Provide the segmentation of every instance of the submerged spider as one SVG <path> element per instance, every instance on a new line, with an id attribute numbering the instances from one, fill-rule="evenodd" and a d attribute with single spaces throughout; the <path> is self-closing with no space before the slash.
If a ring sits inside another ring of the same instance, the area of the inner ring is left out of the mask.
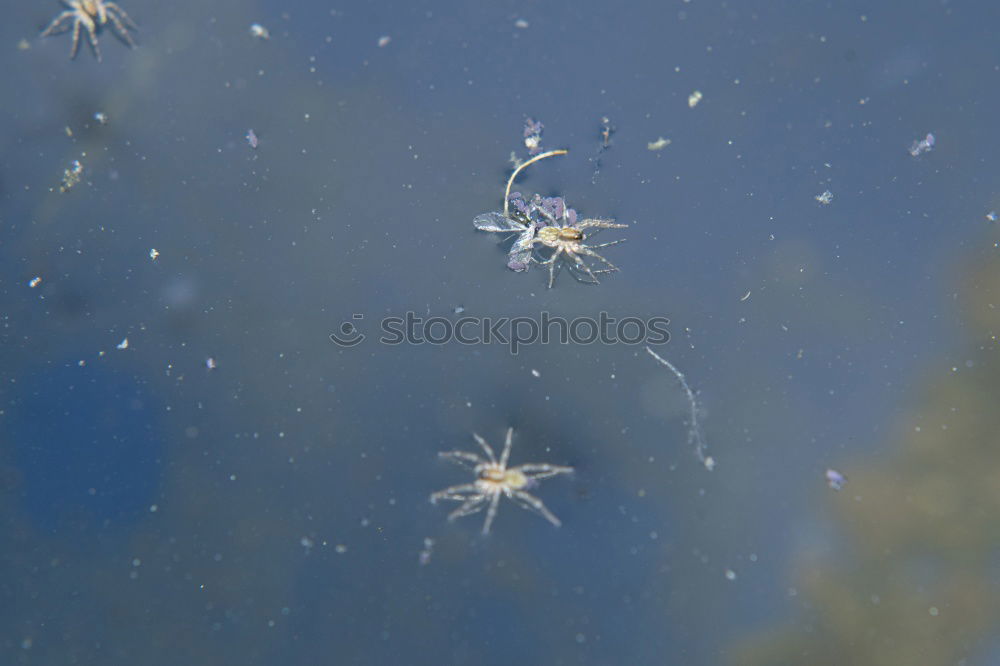
<path id="1" fill-rule="evenodd" d="M 596 274 L 615 272 L 620 269 L 594 250 L 614 245 L 625 241 L 621 239 L 596 245 L 589 245 L 584 242 L 600 229 L 611 228 L 627 228 L 628 225 L 614 223 L 608 220 L 596 219 L 586 219 L 578 223 L 560 227 L 553 219 L 553 226 L 545 226 L 538 230 L 536 237 L 531 240 L 532 245 L 539 244 L 554 251 L 546 260 L 531 259 L 537 263 L 549 266 L 550 279 L 548 287 L 552 288 L 556 274 L 557 260 L 564 258 L 576 280 L 595 284 L 599 283 Z M 592 257 L 602 262 L 608 267 L 593 271 L 581 256 Z M 596 229 L 589 237 L 583 231 L 587 229 Z"/>
<path id="2" fill-rule="evenodd" d="M 86 29 L 88 41 L 98 62 L 102 61 L 98 44 L 97 33 L 110 23 L 114 27 L 114 31 L 129 47 L 135 47 L 135 43 L 128 32 L 128 28 L 139 29 L 136 25 L 116 3 L 109 0 L 61 0 L 69 8 L 59 14 L 40 35 L 44 37 L 65 32 L 72 29 L 73 35 L 70 57 L 75 59 L 79 49 L 81 28 Z"/>
<path id="3" fill-rule="evenodd" d="M 558 518 L 547 509 L 542 501 L 524 490 L 535 485 L 542 479 L 561 474 L 571 473 L 573 468 L 541 463 L 526 464 L 508 469 L 507 464 L 511 448 L 513 428 L 508 428 L 504 447 L 498 463 L 491 446 L 475 432 L 472 436 L 486 454 L 486 459 L 475 453 L 460 451 L 439 452 L 439 456 L 472 469 L 477 479 L 472 483 L 456 485 L 434 493 L 429 497 L 432 503 L 442 500 L 462 501 L 462 505 L 447 516 L 449 520 L 478 512 L 488 505 L 488 510 L 481 534 L 488 534 L 496 514 L 500 496 L 504 495 L 526 510 L 535 511 L 555 526 L 561 525 Z"/>

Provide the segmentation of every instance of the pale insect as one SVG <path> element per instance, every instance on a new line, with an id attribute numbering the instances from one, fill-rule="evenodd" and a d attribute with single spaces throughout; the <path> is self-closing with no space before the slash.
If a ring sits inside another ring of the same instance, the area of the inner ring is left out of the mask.
<path id="1" fill-rule="evenodd" d="M 116 34 L 130 47 L 135 47 L 135 43 L 128 31 L 129 28 L 137 30 L 137 26 L 117 4 L 108 0 L 61 0 L 68 9 L 59 14 L 40 35 L 44 37 L 72 30 L 73 36 L 71 50 L 71 58 L 76 58 L 79 48 L 81 29 L 86 29 L 87 38 L 97 60 L 101 62 L 101 53 L 98 45 L 97 34 L 105 26 L 110 23 L 113 27 Z"/>
<path id="2" fill-rule="evenodd" d="M 482 437 L 474 433 L 473 437 L 485 454 L 486 458 L 476 453 L 461 451 L 440 452 L 439 456 L 471 469 L 477 478 L 471 483 L 456 485 L 434 493 L 429 497 L 432 503 L 442 500 L 461 501 L 462 505 L 448 515 L 449 520 L 476 513 L 487 507 L 487 513 L 481 533 L 488 534 L 495 516 L 501 495 L 506 496 L 524 509 L 537 513 L 557 527 L 561 524 L 558 518 L 547 509 L 541 500 L 526 491 L 543 479 L 561 474 L 571 473 L 574 468 L 543 463 L 531 463 L 509 468 L 507 466 L 512 443 L 513 428 L 508 428 L 503 450 L 498 461 L 491 447 Z"/>
<path id="3" fill-rule="evenodd" d="M 508 267 L 512 270 L 520 272 L 526 270 L 530 264 L 532 249 L 532 242 L 538 228 L 534 221 L 519 215 L 511 215 L 509 207 L 510 191 L 514 181 L 518 174 L 528 166 L 540 160 L 554 156 L 567 154 L 567 150 L 554 150 L 540 154 L 521 164 L 514 170 L 507 183 L 504 196 L 504 209 L 502 213 L 498 211 L 481 214 L 474 218 L 474 225 L 477 230 L 497 233 L 518 234 L 517 239 L 508 253 Z"/>

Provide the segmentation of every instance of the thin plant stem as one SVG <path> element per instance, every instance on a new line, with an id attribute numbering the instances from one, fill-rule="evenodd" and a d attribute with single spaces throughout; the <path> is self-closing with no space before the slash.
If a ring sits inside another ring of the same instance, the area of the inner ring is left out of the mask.
<path id="1" fill-rule="evenodd" d="M 511 175 L 506 186 L 504 198 L 504 216 L 508 216 L 510 190 L 517 175 L 528 166 L 543 159 L 554 156 L 567 154 L 569 150 L 559 149 L 542 153 L 523 163 L 517 167 Z"/>

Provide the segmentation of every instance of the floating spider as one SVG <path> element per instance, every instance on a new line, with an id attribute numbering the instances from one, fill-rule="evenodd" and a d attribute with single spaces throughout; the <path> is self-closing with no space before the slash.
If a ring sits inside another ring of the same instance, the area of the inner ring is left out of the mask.
<path id="1" fill-rule="evenodd" d="M 475 432 L 472 436 L 486 454 L 486 459 L 475 453 L 463 451 L 440 452 L 439 456 L 473 470 L 477 479 L 472 483 L 456 485 L 434 493 L 429 497 L 432 503 L 442 500 L 462 501 L 462 505 L 447 516 L 449 520 L 478 512 L 488 505 L 488 510 L 481 534 L 488 534 L 496 514 L 500 496 L 505 495 L 524 509 L 536 512 L 557 527 L 561 524 L 558 518 L 547 509 L 542 501 L 524 490 L 535 485 L 542 479 L 561 474 L 571 473 L 573 468 L 541 463 L 534 463 L 508 468 L 507 464 L 511 448 L 513 428 L 508 428 L 504 447 L 498 463 L 491 446 Z"/>
<path id="2" fill-rule="evenodd" d="M 88 41 L 99 63 L 102 60 L 96 33 L 109 23 L 114 27 L 114 31 L 129 47 L 135 47 L 135 43 L 128 32 L 128 28 L 139 29 L 136 25 L 116 3 L 109 0 L 61 0 L 69 8 L 59 14 L 40 35 L 44 37 L 62 33 L 72 29 L 73 35 L 71 50 L 71 58 L 75 59 L 79 49 L 81 28 L 86 28 Z"/>
<path id="3" fill-rule="evenodd" d="M 511 195 L 511 187 L 519 172 L 533 163 L 551 156 L 566 154 L 567 150 L 554 150 L 540 154 L 518 166 L 509 178 L 505 191 L 504 210 L 481 214 L 474 219 L 474 225 L 478 230 L 498 233 L 517 234 L 517 238 L 508 254 L 508 267 L 515 271 L 526 271 L 532 262 L 549 266 L 550 277 L 548 287 L 552 288 L 557 270 L 566 262 L 575 280 L 598 285 L 598 274 L 614 272 L 620 269 L 594 250 L 624 242 L 620 240 L 589 246 L 585 241 L 602 229 L 628 227 L 608 220 L 593 218 L 577 222 L 577 212 L 568 207 L 562 197 L 544 198 L 537 195 L 527 201 L 518 193 Z M 592 269 L 582 257 L 594 257 L 607 267 L 598 270 Z M 543 248 L 553 250 L 546 259 L 536 255 L 536 251 Z M 584 231 L 594 229 L 589 234 Z"/>
<path id="4" fill-rule="evenodd" d="M 539 260 L 532 256 L 531 260 L 542 265 L 548 265 L 550 276 L 548 288 L 552 289 L 559 259 L 572 260 L 573 264 L 566 261 L 574 278 L 581 282 L 598 284 L 597 274 L 616 272 L 620 269 L 594 250 L 622 243 L 623 239 L 595 245 L 589 245 L 585 243 L 597 230 L 609 228 L 627 228 L 628 225 L 614 223 L 608 220 L 598 219 L 586 219 L 578 223 L 558 227 L 558 220 L 552 219 L 553 224 L 539 229 L 536 236 L 531 241 L 531 245 L 539 244 L 554 251 L 546 260 Z M 608 267 L 593 271 L 581 256 L 592 257 L 602 262 Z M 585 234 L 585 229 L 595 229 L 589 236 Z"/>
<path id="5" fill-rule="evenodd" d="M 496 211 L 482 214 L 474 217 L 474 225 L 477 230 L 498 233 L 517 234 L 518 238 L 508 252 L 508 268 L 518 272 L 529 269 L 532 250 L 532 242 L 539 227 L 547 224 L 547 220 L 536 213 L 544 212 L 550 218 L 553 213 L 542 208 L 544 201 L 536 195 L 537 203 L 534 199 L 529 203 L 525 203 L 518 193 L 511 197 L 510 190 L 517 175 L 528 166 L 540 160 L 553 156 L 567 154 L 567 150 L 553 150 L 538 155 L 518 166 L 508 180 L 505 191 L 503 212 Z M 515 203 L 515 210 L 511 213 L 510 206 L 512 199 Z M 562 210 L 567 210 L 563 201 Z"/>

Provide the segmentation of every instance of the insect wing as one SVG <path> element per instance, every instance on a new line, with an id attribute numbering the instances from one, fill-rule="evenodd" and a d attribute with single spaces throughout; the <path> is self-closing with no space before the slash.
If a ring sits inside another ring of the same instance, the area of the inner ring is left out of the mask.
<path id="1" fill-rule="evenodd" d="M 530 259 L 532 251 L 532 243 L 535 231 L 534 226 L 522 231 L 510 249 L 508 255 L 508 266 L 511 270 L 519 272 L 527 270 L 530 264 Z"/>
<path id="2" fill-rule="evenodd" d="M 497 211 L 477 215 L 473 222 L 476 229 L 481 231 L 496 232 L 523 232 L 525 227 L 509 217 Z"/>

